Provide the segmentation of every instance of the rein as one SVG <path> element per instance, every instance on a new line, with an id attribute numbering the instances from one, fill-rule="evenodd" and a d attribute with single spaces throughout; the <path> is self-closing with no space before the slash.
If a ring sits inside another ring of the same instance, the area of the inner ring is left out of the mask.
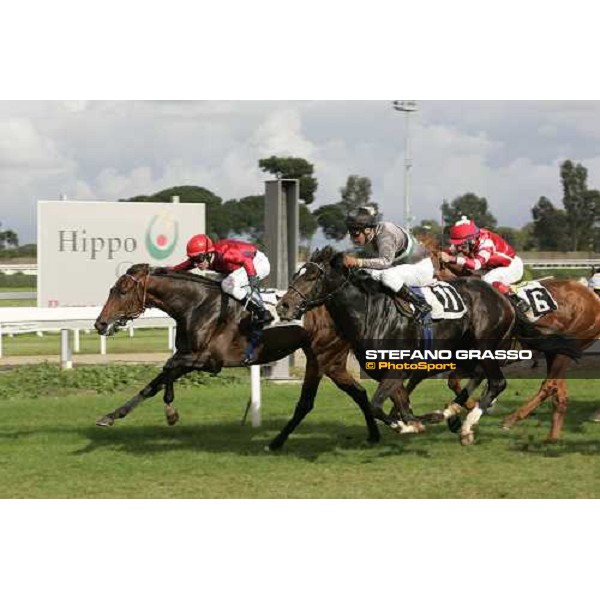
<path id="1" fill-rule="evenodd" d="M 328 300 L 332 298 L 342 290 L 350 281 L 349 275 L 344 277 L 344 282 L 333 291 L 320 298 L 310 299 L 293 285 L 293 282 L 289 284 L 288 288 L 291 289 L 299 295 L 302 300 L 298 308 L 302 313 L 324 303 Z M 306 265 L 315 265 L 319 271 L 319 275 L 318 282 L 325 274 L 325 270 L 321 265 L 315 262 L 310 262 Z"/>

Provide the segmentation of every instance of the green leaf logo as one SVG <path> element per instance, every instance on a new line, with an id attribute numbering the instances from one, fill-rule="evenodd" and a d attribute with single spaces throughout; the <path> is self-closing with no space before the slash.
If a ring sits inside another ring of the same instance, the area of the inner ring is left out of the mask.
<path id="1" fill-rule="evenodd" d="M 163 214 L 154 216 L 147 227 L 145 239 L 146 247 L 149 253 L 154 259 L 163 260 L 171 255 L 177 243 L 179 231 L 179 224 L 170 215 L 163 213 Z"/>

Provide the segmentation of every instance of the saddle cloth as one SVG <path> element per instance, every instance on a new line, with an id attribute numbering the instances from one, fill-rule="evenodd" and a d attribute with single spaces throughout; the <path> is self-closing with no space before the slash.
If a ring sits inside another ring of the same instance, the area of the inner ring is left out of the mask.
<path id="1" fill-rule="evenodd" d="M 467 309 L 462 299 L 454 287 L 447 282 L 436 282 L 436 283 L 416 289 L 421 292 L 425 300 L 432 308 L 431 316 L 432 320 L 449 319 L 459 319 L 466 313 Z"/>
<path id="2" fill-rule="evenodd" d="M 511 286 L 517 295 L 526 302 L 529 308 L 524 315 L 533 323 L 543 316 L 557 309 L 558 305 L 548 290 L 538 281 L 530 281 Z"/>

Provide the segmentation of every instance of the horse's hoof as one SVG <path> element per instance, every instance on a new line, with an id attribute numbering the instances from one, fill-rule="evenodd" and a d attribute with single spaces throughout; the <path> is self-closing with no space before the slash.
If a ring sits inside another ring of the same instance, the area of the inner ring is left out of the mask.
<path id="1" fill-rule="evenodd" d="M 422 422 L 418 420 L 413 420 L 415 421 L 411 421 L 408 425 L 410 427 L 412 426 L 414 429 L 413 433 L 417 433 L 418 434 L 422 433 L 426 431 L 426 427 Z"/>
<path id="2" fill-rule="evenodd" d="M 421 416 L 419 420 L 423 423 L 432 424 L 437 424 L 443 422 L 445 419 L 444 415 L 442 411 L 434 411 L 436 412 L 426 414 Z"/>
<path id="3" fill-rule="evenodd" d="M 106 415 L 97 420 L 96 423 L 97 426 L 105 427 L 112 426 L 114 423 L 114 418 L 110 417 L 111 416 Z"/>
<path id="4" fill-rule="evenodd" d="M 509 417 L 507 417 L 502 423 L 502 429 L 507 430 L 507 431 L 512 429 L 515 425 L 517 421 Z"/>
<path id="5" fill-rule="evenodd" d="M 473 445 L 475 440 L 474 432 L 470 432 L 465 434 L 461 434 L 460 439 L 460 441 L 461 445 L 466 446 Z"/>
<path id="6" fill-rule="evenodd" d="M 263 448 L 266 450 L 264 451 L 273 452 L 280 450 L 282 447 L 284 442 L 281 442 L 276 439 Z"/>
<path id="7" fill-rule="evenodd" d="M 166 417 L 167 422 L 169 426 L 173 426 L 174 425 L 178 422 L 180 417 L 178 413 L 175 409 L 171 411 L 167 412 Z"/>

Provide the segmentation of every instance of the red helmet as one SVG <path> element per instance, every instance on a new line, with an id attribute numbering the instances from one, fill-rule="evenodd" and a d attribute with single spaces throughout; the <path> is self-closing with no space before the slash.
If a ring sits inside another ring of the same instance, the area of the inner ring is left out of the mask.
<path id="1" fill-rule="evenodd" d="M 479 229 L 474 222 L 470 220 L 464 215 L 460 220 L 455 223 L 455 225 L 450 228 L 450 244 L 457 246 L 462 244 L 463 242 L 475 239 L 479 234 Z"/>
<path id="2" fill-rule="evenodd" d="M 212 241 L 209 237 L 204 234 L 200 234 L 194 236 L 188 241 L 186 250 L 188 258 L 193 258 L 201 254 L 205 254 L 214 250 L 214 246 Z"/>

